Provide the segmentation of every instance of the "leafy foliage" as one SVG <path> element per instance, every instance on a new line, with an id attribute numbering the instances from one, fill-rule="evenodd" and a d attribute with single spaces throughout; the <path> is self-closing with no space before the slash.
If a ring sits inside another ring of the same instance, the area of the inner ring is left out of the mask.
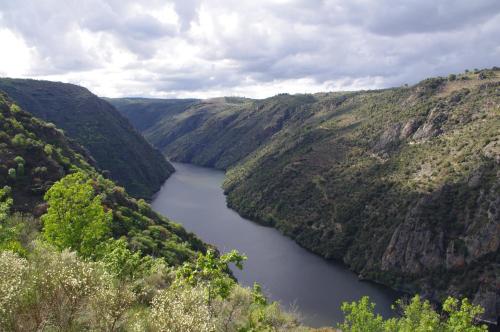
<path id="1" fill-rule="evenodd" d="M 342 304 L 342 309 L 345 314 L 345 321 L 338 326 L 343 332 L 422 332 L 426 331 L 445 332 L 453 332 L 457 331 L 466 332 L 479 332 L 488 330 L 486 326 L 476 324 L 476 318 L 485 310 L 479 306 L 472 306 L 466 298 L 461 301 L 451 297 L 446 299 L 443 305 L 443 316 L 433 309 L 431 305 L 428 301 L 424 301 L 417 295 L 411 299 L 409 303 L 405 304 L 401 301 L 397 302 L 402 312 L 401 316 L 384 320 L 381 316 L 374 313 L 375 304 L 370 302 L 367 296 L 356 302 Z"/>
<path id="2" fill-rule="evenodd" d="M 7 185 L 10 187 L 9 196 L 12 200 L 12 211 L 33 214 L 38 217 L 46 212 L 47 206 L 43 199 L 44 195 L 54 183 L 58 182 L 58 194 L 68 204 L 76 203 L 82 208 L 92 203 L 96 212 L 100 204 L 107 215 L 112 215 L 112 219 L 106 223 L 109 230 L 108 236 L 118 239 L 122 237 L 126 240 L 128 248 L 143 255 L 150 255 L 163 258 L 168 265 L 181 265 L 184 261 L 195 258 L 197 251 L 204 252 L 207 246 L 194 235 L 185 231 L 180 225 L 176 224 L 154 212 L 144 200 L 137 200 L 129 196 L 124 188 L 118 186 L 112 181 L 101 176 L 94 167 L 92 158 L 78 145 L 65 137 L 65 135 L 52 124 L 46 123 L 15 107 L 4 95 L 0 94 L 0 115 L 5 121 L 0 133 L 0 154 L 5 162 L 0 167 L 0 187 Z M 23 227 L 29 223 L 40 229 L 37 219 L 24 218 L 20 223 L 17 217 L 9 221 L 13 226 L 6 226 L 11 234 L 20 234 L 27 231 L 31 233 L 32 227 Z M 86 194 L 73 197 L 71 190 L 65 186 L 76 182 L 74 173 L 79 173 L 86 178 Z M 24 165 L 24 175 L 13 179 L 8 176 L 8 167 L 18 167 L 19 163 Z M 28 138 L 28 145 L 24 147 L 15 146 L 12 141 L 19 133 Z M 3 244 L 20 253 L 23 249 L 19 242 L 7 240 Z M 60 182 L 67 174 L 71 177 Z M 78 213 L 74 213 L 74 218 L 78 217 Z M 27 233 L 24 237 L 31 238 Z"/>
<path id="3" fill-rule="evenodd" d="M 101 204 L 101 196 L 95 194 L 91 182 L 85 174 L 81 172 L 68 175 L 54 184 L 47 192 L 44 196 L 49 205 L 47 212 L 42 218 L 44 229 L 44 236 L 48 242 L 61 249 L 67 248 L 77 252 L 84 256 L 90 256 L 94 253 L 97 246 L 109 232 L 110 223 L 112 218 L 111 212 L 105 212 Z"/>
<path id="4" fill-rule="evenodd" d="M 208 298 L 209 302 L 213 299 L 220 297 L 224 299 L 228 297 L 235 282 L 234 280 L 228 277 L 229 265 L 231 262 L 239 269 L 243 269 L 243 261 L 246 260 L 246 256 L 240 254 L 235 250 L 217 257 L 213 250 L 208 250 L 206 254 L 200 254 L 195 262 L 187 262 L 178 270 L 178 276 L 183 283 L 186 282 L 192 285 L 205 284 L 208 286 Z"/>
<path id="5" fill-rule="evenodd" d="M 11 197 L 10 196 L 10 191 L 11 191 L 10 187 L 6 186 L 4 186 L 0 191 L 0 224 L 5 221 L 7 217 L 9 214 L 13 201 Z"/>

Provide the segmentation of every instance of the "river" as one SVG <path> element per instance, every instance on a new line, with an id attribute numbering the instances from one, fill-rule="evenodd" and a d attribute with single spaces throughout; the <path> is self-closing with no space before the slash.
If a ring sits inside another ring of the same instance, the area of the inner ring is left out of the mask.
<path id="1" fill-rule="evenodd" d="M 260 283 L 269 297 L 280 302 L 284 307 L 297 309 L 305 324 L 315 327 L 335 324 L 344 319 L 340 307 L 342 302 L 356 300 L 365 295 L 377 304 L 376 311 L 387 317 L 391 315 L 390 305 L 398 295 L 389 289 L 373 283 L 359 281 L 357 275 L 348 270 L 345 266 L 324 259 L 307 251 L 273 228 L 262 226 L 241 217 L 226 206 L 226 200 L 221 187 L 225 173 L 216 170 L 185 164 L 173 163 L 177 171 L 166 182 L 153 201 L 152 206 L 158 212 L 180 223 L 188 230 L 195 233 L 206 242 L 216 245 L 223 253 L 235 249 L 248 256 L 243 271 L 235 270 L 235 275 L 242 285 L 251 286 L 255 282 Z"/>

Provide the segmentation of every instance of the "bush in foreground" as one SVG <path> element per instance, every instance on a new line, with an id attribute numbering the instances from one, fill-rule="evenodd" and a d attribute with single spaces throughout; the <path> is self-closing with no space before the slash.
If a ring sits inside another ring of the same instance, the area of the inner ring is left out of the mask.
<path id="1" fill-rule="evenodd" d="M 401 311 L 400 317 L 392 318 L 385 320 L 379 315 L 374 314 L 375 304 L 370 302 L 367 296 L 356 302 L 342 304 L 342 309 L 345 314 L 345 321 L 338 326 L 343 332 L 423 332 L 427 331 L 440 332 L 476 332 L 487 331 L 487 327 L 478 325 L 476 319 L 483 311 L 482 307 L 471 305 L 467 299 L 460 301 L 454 298 L 450 297 L 444 302 L 442 314 L 438 313 L 427 300 L 423 300 L 417 295 L 411 299 L 409 303 L 404 303 L 400 300 L 395 303 Z"/>

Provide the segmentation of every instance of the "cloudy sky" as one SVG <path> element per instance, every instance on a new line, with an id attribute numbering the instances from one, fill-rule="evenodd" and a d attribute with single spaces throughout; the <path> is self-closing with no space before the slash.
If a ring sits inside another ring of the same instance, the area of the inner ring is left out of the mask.
<path id="1" fill-rule="evenodd" d="M 209 97 L 227 95 L 266 97 L 281 92 L 295 93 L 389 87 L 418 81 L 426 77 L 460 72 L 466 69 L 500 66 L 500 0 L 236 0 L 141 0 L 0 0 L 0 76 L 35 78 L 63 81 L 83 85 L 100 96 Z"/>

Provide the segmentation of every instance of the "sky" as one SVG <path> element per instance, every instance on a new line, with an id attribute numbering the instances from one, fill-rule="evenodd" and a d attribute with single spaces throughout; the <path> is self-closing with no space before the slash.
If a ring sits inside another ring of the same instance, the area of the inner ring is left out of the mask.
<path id="1" fill-rule="evenodd" d="M 415 83 L 427 77 L 462 72 L 466 69 L 500 66 L 500 0 L 198 0 L 141 0 L 0 0 L 0 76 L 54 80 L 85 86 L 97 95 L 111 97 L 138 96 L 164 98 L 239 96 L 262 98 L 281 93 L 302 93 L 383 88 Z"/>

